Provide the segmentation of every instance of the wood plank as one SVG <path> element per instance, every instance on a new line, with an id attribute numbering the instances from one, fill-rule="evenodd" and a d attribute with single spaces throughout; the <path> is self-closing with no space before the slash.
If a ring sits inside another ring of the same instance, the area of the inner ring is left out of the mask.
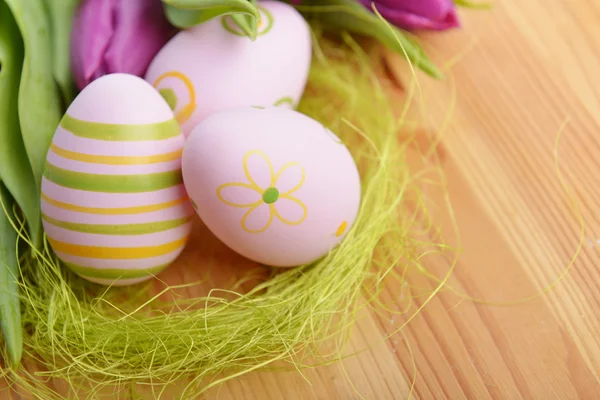
<path id="1" fill-rule="evenodd" d="M 448 80 L 440 82 L 418 75 L 426 109 L 419 123 L 421 148 L 442 135 L 437 153 L 446 178 L 446 191 L 438 187 L 426 188 L 432 212 L 446 242 L 461 251 L 447 286 L 401 331 L 394 334 L 424 301 L 438 283 L 410 270 L 407 283 L 390 279 L 380 300 L 397 313 L 363 311 L 353 332 L 346 353 L 360 351 L 358 355 L 333 364 L 297 372 L 253 372 L 210 390 L 206 397 L 222 399 L 397 399 L 409 397 L 419 399 L 593 399 L 600 393 L 600 194 L 600 79 L 595 79 L 600 66 L 600 3 L 592 0 L 551 0 L 543 1 L 503 0 L 490 12 L 461 11 L 463 30 L 422 35 L 428 51 L 440 65 L 447 65 Z M 218 285 L 251 265 L 213 241 L 202 244 L 213 249 L 212 257 L 230 257 L 234 267 L 206 284 Z M 204 273 L 187 267 L 197 261 L 191 253 L 163 278 L 170 282 L 200 278 Z M 393 77 L 409 88 L 411 75 L 405 62 L 395 55 L 387 55 Z M 430 273 L 440 278 L 452 267 L 452 258 L 431 256 L 423 264 Z M 548 294 L 533 297 L 559 279 L 576 253 L 577 257 L 569 271 Z M 411 293 L 415 300 L 406 314 L 399 314 Z M 443 208 L 447 192 L 454 213 Z M 415 151 L 411 158 L 415 168 L 422 166 Z"/>

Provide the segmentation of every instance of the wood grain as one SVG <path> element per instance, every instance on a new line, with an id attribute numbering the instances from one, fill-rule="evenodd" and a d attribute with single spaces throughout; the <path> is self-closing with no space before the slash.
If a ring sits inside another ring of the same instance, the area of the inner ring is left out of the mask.
<path id="1" fill-rule="evenodd" d="M 596 399 L 600 393 L 600 106 L 600 81 L 595 75 L 600 69 L 600 3 L 593 0 L 550 0 L 540 1 L 502 0 L 489 12 L 460 11 L 464 28 L 451 32 L 422 35 L 428 51 L 439 65 L 446 65 L 448 78 L 443 83 L 418 75 L 427 115 L 421 121 L 424 141 L 441 134 L 440 153 L 447 184 L 446 188 L 454 215 L 436 206 L 435 219 L 448 243 L 458 246 L 461 252 L 446 289 L 439 293 L 402 331 L 382 341 L 405 322 L 402 316 L 363 312 L 353 332 L 347 353 L 366 350 L 342 362 L 304 371 L 305 378 L 295 372 L 254 372 L 212 389 L 206 398 L 231 399 L 525 399 Z M 390 281 L 382 297 L 388 306 L 399 309 L 405 306 L 405 288 Z M 392 75 L 407 87 L 412 77 L 406 63 L 395 55 L 387 56 Z M 439 257 L 426 260 L 427 269 L 440 278 L 451 268 L 451 261 Z M 430 291 L 437 284 L 419 274 L 410 274 L 410 287 Z M 437 188 L 429 191 L 429 200 L 433 206 L 444 204 L 444 190 Z M 560 278 L 577 253 L 569 272 L 545 295 L 535 296 Z M 414 307 L 418 307 L 426 298 L 416 297 Z"/>
<path id="2" fill-rule="evenodd" d="M 436 215 L 448 242 L 460 245 L 461 253 L 449 283 L 458 293 L 492 303 L 516 303 L 531 298 L 555 282 L 578 254 L 567 275 L 547 294 L 515 305 L 481 304 L 446 290 L 440 294 L 399 334 L 344 363 L 308 372 L 312 386 L 295 376 L 257 373 L 242 378 L 211 394 L 218 398 L 249 398 L 260 386 L 268 398 L 281 398 L 267 389 L 276 383 L 289 388 L 286 399 L 405 399 L 594 399 L 600 394 L 600 275 L 598 271 L 600 242 L 600 80 L 594 79 L 594 72 L 600 70 L 600 3 L 589 1 L 552 0 L 545 2 L 503 0 L 490 12 L 461 11 L 463 27 L 460 31 L 422 35 L 428 51 L 440 65 L 447 65 L 448 80 L 439 83 L 418 75 L 427 114 L 424 130 L 442 136 L 443 166 L 458 232 L 454 231 L 449 212 Z M 364 349 L 402 324 L 402 318 L 365 314 L 352 335 L 353 349 Z M 411 72 L 400 58 L 391 54 L 388 59 L 393 74 L 405 87 L 410 85 Z M 434 259 L 427 261 L 427 268 L 441 277 L 450 267 L 448 260 Z M 386 289 L 386 302 L 402 307 L 401 288 L 392 286 Z M 413 273 L 410 286 L 432 289 L 436 284 Z M 247 384 L 251 390 L 235 394 L 224 389 Z M 432 204 L 442 204 L 444 192 L 430 193 Z M 413 374 L 417 378 L 411 393 Z"/>

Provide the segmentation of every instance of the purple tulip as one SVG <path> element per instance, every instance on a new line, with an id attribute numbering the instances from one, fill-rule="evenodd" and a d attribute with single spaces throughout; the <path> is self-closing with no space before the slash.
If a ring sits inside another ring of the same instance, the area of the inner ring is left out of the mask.
<path id="1" fill-rule="evenodd" d="M 381 15 L 391 23 L 401 28 L 409 30 L 443 30 L 458 27 L 460 24 L 452 0 L 359 0 L 363 5 L 372 10 L 372 3 L 374 3 L 376 8 Z"/>
<path id="2" fill-rule="evenodd" d="M 84 0 L 78 8 L 74 19 L 71 39 L 71 62 L 77 86 L 82 89 L 95 79 L 110 73 L 127 73 L 143 77 L 150 62 L 176 31 L 169 23 L 164 14 L 161 0 Z"/>

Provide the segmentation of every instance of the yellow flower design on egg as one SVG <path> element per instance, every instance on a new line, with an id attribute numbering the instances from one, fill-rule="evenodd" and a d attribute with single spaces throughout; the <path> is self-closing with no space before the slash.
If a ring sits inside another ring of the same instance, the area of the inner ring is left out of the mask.
<path id="1" fill-rule="evenodd" d="M 288 225 L 295 226 L 300 224 L 306 219 L 308 212 L 304 202 L 291 195 L 301 188 L 305 180 L 305 170 L 296 162 L 287 162 L 276 174 L 270 159 L 262 152 L 255 149 L 246 153 L 243 160 L 243 169 L 248 182 L 233 182 L 224 184 L 218 187 L 216 193 L 219 200 L 230 206 L 238 208 L 248 208 L 241 221 L 241 226 L 244 231 L 251 233 L 260 233 L 266 231 L 271 225 L 275 218 Z"/>

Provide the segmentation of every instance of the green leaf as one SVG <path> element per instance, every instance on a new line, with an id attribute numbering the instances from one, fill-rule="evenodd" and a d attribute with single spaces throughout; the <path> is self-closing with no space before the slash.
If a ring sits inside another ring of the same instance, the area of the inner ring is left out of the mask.
<path id="1" fill-rule="evenodd" d="M 61 91 L 63 102 L 63 107 L 65 110 L 75 97 L 76 89 L 71 69 L 70 45 L 71 35 L 72 21 L 76 7 L 79 3 L 79 0 L 44 0 L 47 12 L 50 18 L 50 27 L 51 31 L 53 62 L 52 64 L 54 77 Z"/>
<path id="2" fill-rule="evenodd" d="M 187 29 L 204 22 L 203 17 L 204 10 L 192 10 L 180 9 L 170 5 L 165 4 L 165 13 L 170 23 L 177 27 L 181 29 Z"/>
<path id="3" fill-rule="evenodd" d="M 24 45 L 18 28 L 11 12 L 4 1 L 0 1 L 0 154 L 0 177 L 16 201 L 28 222 L 29 232 L 35 246 L 41 245 L 42 231 L 41 221 L 39 192 L 27 154 L 21 134 L 17 101 L 24 58 Z"/>
<path id="4" fill-rule="evenodd" d="M 443 77 L 441 72 L 427 56 L 419 44 L 401 30 L 386 23 L 381 17 L 374 14 L 354 0 L 331 0 L 321 1 L 313 0 L 302 4 L 308 3 L 310 7 L 302 8 L 306 10 L 305 15 L 321 20 L 325 23 L 326 28 L 339 30 L 344 29 L 354 33 L 375 38 L 388 48 L 406 57 L 416 66 L 432 77 L 439 79 Z"/>
<path id="5" fill-rule="evenodd" d="M 23 140 L 36 182 L 36 187 L 40 187 L 46 156 L 56 129 L 62 116 L 62 99 L 54 78 L 52 67 L 52 44 L 49 26 L 49 21 L 42 0 L 4 0 L 12 11 L 23 38 L 25 49 L 25 54 L 18 99 L 18 107 L 20 124 Z"/>
<path id="6" fill-rule="evenodd" d="M 175 26 L 181 29 L 186 29 L 204 22 L 216 17 L 231 14 L 243 14 L 255 21 L 260 17 L 258 10 L 253 2 L 248 0 L 162 0 L 165 7 L 165 11 L 168 19 Z"/>
<path id="7" fill-rule="evenodd" d="M 23 346 L 22 327 L 19 294 L 19 284 L 18 279 L 20 275 L 17 254 L 17 233 L 11 224 L 11 220 L 14 221 L 13 208 L 13 199 L 0 180 L 0 325 L 4 338 L 11 366 L 16 367 L 21 361 Z"/>

